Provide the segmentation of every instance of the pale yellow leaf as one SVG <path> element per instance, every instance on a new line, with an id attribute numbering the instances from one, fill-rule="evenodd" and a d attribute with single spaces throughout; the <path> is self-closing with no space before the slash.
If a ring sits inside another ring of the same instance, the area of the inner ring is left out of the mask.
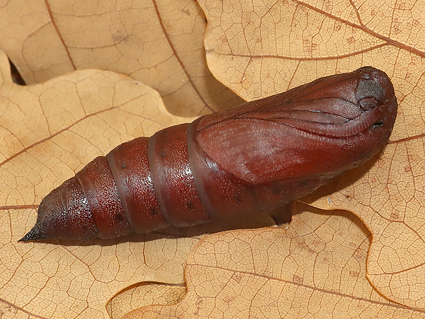
<path id="1" fill-rule="evenodd" d="M 399 103 L 399 111 L 390 144 L 375 164 L 356 169 L 341 177 L 338 182 L 327 187 L 327 193 L 320 193 L 321 201 L 307 200 L 315 206 L 330 209 L 346 209 L 358 215 L 371 232 L 373 237 L 368 260 L 368 278 L 377 290 L 392 301 L 425 310 L 425 252 L 424 185 L 425 159 L 424 141 L 425 123 L 422 115 L 425 101 L 424 80 L 423 74 L 425 70 L 423 28 L 425 1 L 410 4 L 380 0 L 366 1 L 285 1 L 273 2 L 255 1 L 241 2 L 234 0 L 225 1 L 201 0 L 200 5 L 204 9 L 209 22 L 205 42 L 209 66 L 216 77 L 247 100 L 277 93 L 324 75 L 350 71 L 364 65 L 371 65 L 387 72 L 393 82 Z"/>
<path id="2" fill-rule="evenodd" d="M 81 0 L 72 1 L 64 0 L 40 1 L 12 0 L 0 5 L 0 47 L 15 64 L 28 84 L 38 83 L 74 70 L 92 68 L 114 71 L 125 74 L 157 90 L 161 95 L 167 108 L 174 114 L 193 116 L 210 112 L 241 103 L 241 99 L 215 79 L 206 66 L 203 39 L 206 23 L 204 14 L 195 1 L 175 0 L 146 1 L 116 0 L 89 1 Z"/>
<path id="3" fill-rule="evenodd" d="M 315 214 L 307 213 L 296 215 L 290 228 L 286 231 L 282 229 L 264 228 L 260 230 L 230 231 L 205 237 L 189 255 L 185 273 L 188 289 L 187 294 L 182 301 L 173 306 L 154 306 L 142 308 L 129 314 L 121 319 L 152 318 L 281 318 L 289 319 L 306 318 L 371 318 L 423 318 L 424 312 L 387 301 L 375 291 L 366 278 L 366 260 L 370 235 L 362 223 L 353 215 L 347 212 L 329 213 L 316 211 Z"/>
<path id="4" fill-rule="evenodd" d="M 166 111 L 157 92 L 128 77 L 107 71 L 93 70 L 77 71 L 68 75 L 55 78 L 45 83 L 32 86 L 19 86 L 11 82 L 7 60 L 3 52 L 0 57 L 0 71 L 3 81 L 0 85 L 1 109 L 1 141 L 7 141 L 7 147 L 1 146 L 0 199 L 2 210 L 0 226 L 0 299 L 25 312 L 48 318 L 106 318 L 105 303 L 111 295 L 132 284 L 146 280 L 182 282 L 183 264 L 190 249 L 198 240 L 194 237 L 184 238 L 178 241 L 159 235 L 149 234 L 140 238 L 144 243 L 115 241 L 89 246 L 77 243 L 65 245 L 36 243 L 17 243 L 18 239 L 34 224 L 36 216 L 35 209 L 42 198 L 52 189 L 71 176 L 93 158 L 106 153 L 116 145 L 137 136 L 150 135 L 164 127 L 185 122 L 191 119 L 172 116 Z"/>
<path id="5" fill-rule="evenodd" d="M 184 284 L 176 285 L 153 283 L 148 282 L 126 289 L 115 296 L 110 301 L 107 306 L 108 313 L 112 319 L 121 318 L 134 309 L 137 309 L 147 305 L 157 304 L 166 305 L 173 304 L 181 300 L 186 293 L 186 287 Z"/>

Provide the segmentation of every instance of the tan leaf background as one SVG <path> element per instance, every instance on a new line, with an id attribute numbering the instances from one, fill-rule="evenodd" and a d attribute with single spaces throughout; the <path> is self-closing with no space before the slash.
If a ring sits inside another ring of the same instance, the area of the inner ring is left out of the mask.
<path id="1" fill-rule="evenodd" d="M 10 0 L 0 6 L 0 59 L 0 314 L 8 318 L 34 317 L 51 318 L 192 318 L 197 317 L 220 318 L 425 318 L 424 174 L 424 120 L 422 114 L 424 99 L 424 2 L 354 1 L 239 1 L 233 0 L 165 1 L 34 1 Z M 367 165 L 352 171 L 302 201 L 322 209 L 340 209 L 328 212 L 301 204 L 296 205 L 293 223 L 287 228 L 265 228 L 226 231 L 211 235 L 207 234 L 231 228 L 270 226 L 272 221 L 261 218 L 238 225 L 210 224 L 190 229 L 172 230 L 90 245 L 74 243 L 16 243 L 34 224 L 38 203 L 48 192 L 78 171 L 93 158 L 136 136 L 149 136 L 161 128 L 193 120 L 184 116 L 195 116 L 230 107 L 244 99 L 251 100 L 283 91 L 321 76 L 349 71 L 370 64 L 385 71 L 393 81 L 400 107 L 391 141 L 383 154 Z M 28 85 L 18 86 L 12 82 L 7 57 L 13 62 Z"/>

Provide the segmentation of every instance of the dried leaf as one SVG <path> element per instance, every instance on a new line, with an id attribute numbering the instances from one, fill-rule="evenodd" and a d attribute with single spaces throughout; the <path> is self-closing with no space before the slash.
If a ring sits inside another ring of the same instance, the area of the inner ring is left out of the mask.
<path id="1" fill-rule="evenodd" d="M 147 305 L 157 304 L 166 305 L 171 305 L 180 301 L 186 294 L 186 286 L 183 284 L 179 285 L 175 285 L 155 283 L 151 283 L 147 282 L 127 289 L 114 296 L 108 304 L 107 307 L 108 312 L 111 318 L 123 318 L 134 309 L 137 309 Z"/>
<path id="2" fill-rule="evenodd" d="M 256 0 L 248 4 L 235 1 L 225 1 L 221 6 L 215 1 L 199 1 L 209 21 L 205 43 L 208 63 L 214 75 L 240 95 L 249 100 L 279 92 L 324 75 L 349 71 L 360 66 L 371 65 L 387 72 L 393 82 L 400 109 L 390 144 L 372 168 L 362 167 L 342 176 L 337 183 L 326 187 L 327 193 L 316 193 L 314 199 L 322 195 L 321 201 L 305 200 L 319 207 L 329 209 L 346 209 L 358 215 L 371 232 L 373 237 L 368 260 L 368 278 L 377 291 L 389 299 L 416 308 L 425 309 L 425 234 L 423 178 L 425 169 L 424 131 L 425 126 L 421 112 L 425 98 L 423 72 L 425 65 L 423 58 L 424 41 L 421 36 L 424 31 L 419 22 L 424 16 L 423 11 L 417 6 L 381 1 L 368 1 L 358 4 L 354 2 L 286 1 L 264 3 L 256 5 Z"/>
<path id="3" fill-rule="evenodd" d="M 316 212 L 315 214 L 307 213 L 295 216 L 292 225 L 287 231 L 281 229 L 265 228 L 259 230 L 231 231 L 205 237 L 189 255 L 185 273 L 188 289 L 186 297 L 174 306 L 150 306 L 130 313 L 121 319 L 155 318 L 295 318 L 422 318 L 423 311 L 406 308 L 386 300 L 376 292 L 366 279 L 366 270 L 365 265 L 370 235 L 362 223 L 352 213 L 342 212 L 333 214 Z"/>
<path id="4" fill-rule="evenodd" d="M 194 237 L 183 238 L 179 241 L 167 239 L 163 236 L 153 234 L 143 235 L 144 244 L 111 241 L 93 246 L 63 245 L 32 243 L 25 244 L 16 242 L 35 221 L 37 204 L 47 192 L 71 176 L 95 156 L 104 154 L 114 146 L 137 136 L 150 135 L 164 127 L 191 120 L 172 116 L 165 110 L 158 93 L 131 78 L 107 71 L 93 70 L 77 71 L 66 76 L 57 77 L 43 84 L 25 87 L 11 83 L 7 58 L 3 53 L 0 57 L 1 76 L 5 82 L 0 83 L 0 95 L 2 99 L 2 124 L 1 139 L 9 144 L 1 148 L 0 195 L 2 210 L 0 227 L 1 283 L 1 299 L 27 312 L 50 318 L 63 318 L 65 313 L 72 318 L 99 318 L 106 315 L 104 305 L 109 297 L 129 285 L 146 280 L 152 280 L 182 283 L 183 265 L 191 248 L 198 240 Z"/>
<path id="5" fill-rule="evenodd" d="M 0 49 L 4 50 L 20 71 L 27 84 L 39 83 L 74 70 L 93 68 L 113 71 L 125 74 L 159 91 L 168 109 L 174 114 L 193 116 L 207 113 L 241 103 L 241 99 L 217 81 L 211 74 L 206 65 L 203 43 L 206 21 L 202 11 L 195 1 L 176 0 L 172 1 L 117 1 L 112 0 L 92 1 L 39 1 L 11 0 L 5 5 L 0 6 Z"/>

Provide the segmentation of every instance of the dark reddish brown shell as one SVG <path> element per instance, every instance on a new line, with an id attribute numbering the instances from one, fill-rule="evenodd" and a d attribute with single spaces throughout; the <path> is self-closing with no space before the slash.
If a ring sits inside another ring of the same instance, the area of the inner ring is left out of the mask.
<path id="1" fill-rule="evenodd" d="M 397 104 L 391 81 L 385 73 L 369 66 L 352 72 L 323 78 L 280 94 L 203 117 L 190 124 L 184 124 L 164 129 L 149 138 L 138 138 L 117 147 L 105 157 L 98 157 L 72 178 L 50 193 L 40 204 L 36 226 L 21 240 L 34 240 L 46 238 L 64 238 L 84 240 L 95 238 L 111 238 L 133 233 L 145 233 L 172 225 L 178 227 L 189 226 L 215 219 L 239 218 L 260 210 L 269 210 L 279 220 L 286 220 L 276 212 L 288 202 L 308 194 L 334 177 L 353 167 L 364 163 L 383 149 L 391 133 L 397 112 Z"/>

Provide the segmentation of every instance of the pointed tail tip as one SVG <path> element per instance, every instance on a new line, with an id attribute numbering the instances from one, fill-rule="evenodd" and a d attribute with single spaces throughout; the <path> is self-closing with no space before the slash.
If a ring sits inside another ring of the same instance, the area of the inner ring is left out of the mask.
<path id="1" fill-rule="evenodd" d="M 19 240 L 17 241 L 20 242 L 35 241 L 37 240 L 46 239 L 47 237 L 37 226 L 36 224 L 28 233 Z"/>

